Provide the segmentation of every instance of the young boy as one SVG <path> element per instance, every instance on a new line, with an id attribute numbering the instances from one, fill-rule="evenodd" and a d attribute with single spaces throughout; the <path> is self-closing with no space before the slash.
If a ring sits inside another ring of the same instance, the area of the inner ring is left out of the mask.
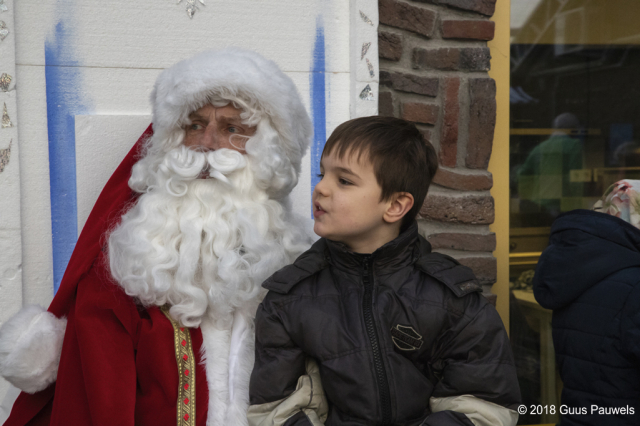
<path id="1" fill-rule="evenodd" d="M 278 425 L 325 425 L 466 425 L 516 425 L 520 394 L 508 338 L 496 310 L 480 294 L 481 288 L 470 270 L 448 256 L 431 252 L 430 244 L 419 235 L 415 219 L 437 168 L 437 155 L 415 126 L 407 121 L 386 117 L 368 117 L 350 120 L 337 128 L 326 143 L 321 160 L 321 179 L 313 193 L 315 232 L 322 238 L 292 264 L 280 270 L 262 285 L 269 290 L 256 315 L 256 358 L 250 385 L 250 423 Z M 306 359 L 316 359 L 322 386 L 314 376 L 318 369 Z M 329 408 L 320 399 L 323 386 Z"/>

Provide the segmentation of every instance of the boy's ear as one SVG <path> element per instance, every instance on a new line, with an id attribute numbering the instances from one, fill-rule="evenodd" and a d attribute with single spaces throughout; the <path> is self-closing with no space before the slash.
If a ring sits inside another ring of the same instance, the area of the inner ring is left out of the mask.
<path id="1" fill-rule="evenodd" d="M 410 211 L 414 204 L 414 198 L 410 193 L 406 192 L 399 192 L 395 193 L 390 201 L 387 209 L 384 214 L 383 219 L 388 223 L 394 223 L 400 220 Z"/>

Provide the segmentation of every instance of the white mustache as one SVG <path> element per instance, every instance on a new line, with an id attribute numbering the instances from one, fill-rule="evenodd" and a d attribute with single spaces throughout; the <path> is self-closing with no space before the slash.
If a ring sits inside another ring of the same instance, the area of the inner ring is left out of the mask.
<path id="1" fill-rule="evenodd" d="M 194 151 L 189 149 L 184 146 L 180 146 L 180 147 L 173 149 L 166 154 L 162 162 L 159 166 L 159 171 L 165 174 L 174 174 L 187 179 L 197 177 L 201 172 L 207 163 L 206 153 Z"/>
<path id="2" fill-rule="evenodd" d="M 167 187 L 179 188 L 178 192 L 168 191 L 176 196 L 181 196 L 185 194 L 187 190 L 186 182 L 200 178 L 204 175 L 230 185 L 230 182 L 227 176 L 233 172 L 247 166 L 247 161 L 245 156 L 236 151 L 228 149 L 222 149 L 204 152 L 190 149 L 183 145 L 168 152 L 158 167 L 158 172 L 167 176 Z M 171 184 L 172 180 L 176 185 Z"/>
<path id="3" fill-rule="evenodd" d="M 159 171 L 168 174 L 177 175 L 186 179 L 194 179 L 201 176 L 202 173 L 208 171 L 210 177 L 219 179 L 228 183 L 227 175 L 234 171 L 245 167 L 247 163 L 245 156 L 236 151 L 228 149 L 222 149 L 204 152 L 192 150 L 183 145 L 168 152 L 159 167 Z"/>
<path id="4" fill-rule="evenodd" d="M 211 178 L 215 178 L 229 184 L 229 181 L 226 175 L 236 170 L 246 167 L 247 163 L 246 157 L 237 151 L 228 149 L 222 149 L 214 151 L 206 152 L 209 171 L 209 175 Z"/>

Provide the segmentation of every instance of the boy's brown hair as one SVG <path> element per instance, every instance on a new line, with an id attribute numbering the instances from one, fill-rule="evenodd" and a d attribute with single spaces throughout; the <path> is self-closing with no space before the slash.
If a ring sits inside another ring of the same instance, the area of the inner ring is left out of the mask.
<path id="1" fill-rule="evenodd" d="M 356 154 L 358 162 L 365 153 L 373 166 L 377 182 L 382 189 L 380 201 L 388 201 L 396 192 L 408 192 L 414 197 L 414 204 L 410 211 L 404 216 L 402 224 L 403 229 L 414 220 L 423 204 L 430 184 L 438 168 L 437 156 L 433 147 L 412 122 L 392 117 L 370 116 L 350 120 L 338 126 L 326 142 L 322 156 L 331 154 L 334 150 L 338 158 L 342 159 L 345 154 Z"/>

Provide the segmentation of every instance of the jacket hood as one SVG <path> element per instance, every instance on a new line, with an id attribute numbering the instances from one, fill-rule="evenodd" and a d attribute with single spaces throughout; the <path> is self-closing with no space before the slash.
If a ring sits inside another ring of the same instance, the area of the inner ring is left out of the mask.
<path id="1" fill-rule="evenodd" d="M 549 245 L 541 255 L 533 281 L 534 295 L 539 304 L 548 309 L 556 309 L 566 306 L 590 288 L 615 272 L 634 266 L 640 266 L 640 231 L 624 221 L 613 216 L 588 210 L 576 210 L 559 216 L 552 225 Z"/>

